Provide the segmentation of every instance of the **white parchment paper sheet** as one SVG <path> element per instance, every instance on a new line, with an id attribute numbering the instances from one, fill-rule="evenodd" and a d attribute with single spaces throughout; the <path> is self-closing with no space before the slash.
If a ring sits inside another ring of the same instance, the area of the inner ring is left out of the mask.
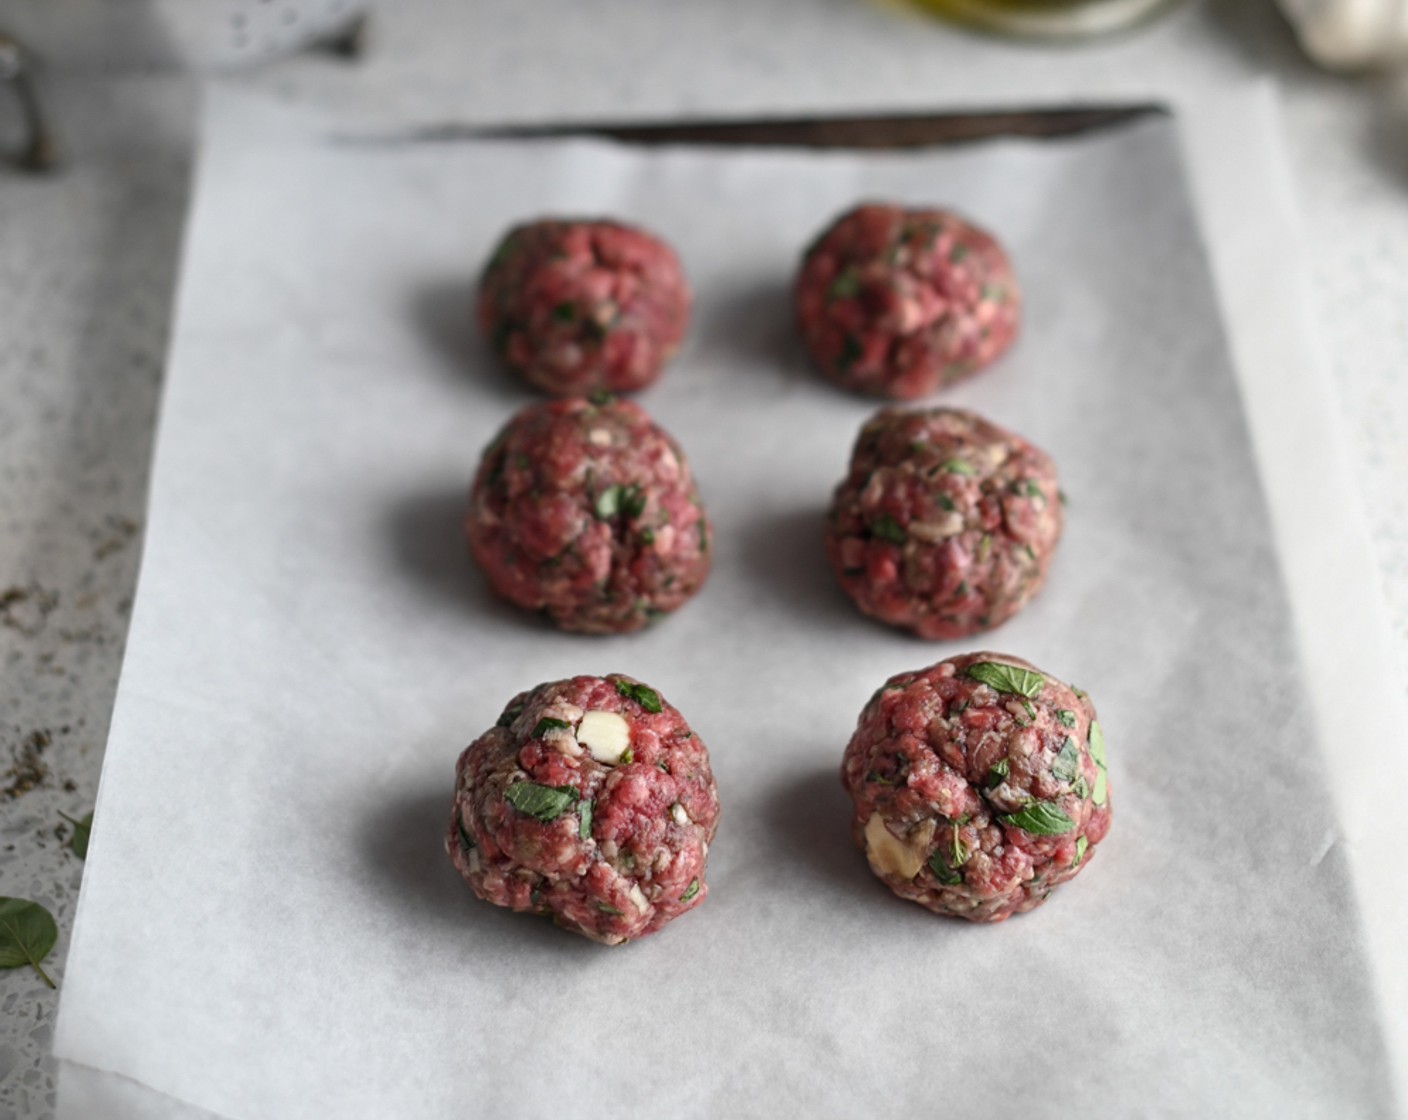
<path id="1" fill-rule="evenodd" d="M 594 143 L 353 147 L 280 132 L 238 98 L 213 98 L 158 447 L 143 577 L 110 742 L 56 1052 L 230 1117 L 886 1114 L 1139 1115 L 1390 1116 L 1394 1106 L 1359 920 L 1246 427 L 1170 121 L 1058 144 L 998 143 L 953 152 L 884 156 L 624 150 Z M 1047 589 L 1018 619 L 976 644 L 926 645 L 866 622 L 834 588 L 818 545 L 824 504 L 871 404 L 839 393 L 810 374 L 792 339 L 786 290 L 799 248 L 835 213 L 866 196 L 951 204 L 1003 236 L 1028 292 L 1025 337 L 1000 366 L 945 396 L 1024 433 L 1054 454 L 1069 498 L 1067 531 Z M 613 640 L 562 636 L 492 600 L 464 557 L 456 523 L 479 450 L 527 394 L 496 369 L 468 322 L 474 273 L 507 223 L 547 212 L 619 214 L 659 230 L 679 248 L 699 297 L 691 339 L 664 381 L 639 399 L 689 452 L 717 527 L 715 576 L 698 599 L 648 634 Z M 945 922 L 889 896 L 850 845 L 836 764 L 861 705 L 885 676 L 979 644 L 1020 654 L 1092 691 L 1110 742 L 1115 828 L 1084 875 L 1037 912 L 990 929 Z M 613 952 L 473 900 L 439 850 L 456 754 L 520 687 L 564 675 L 620 669 L 656 684 L 710 743 L 725 809 L 705 906 L 657 936 Z"/>

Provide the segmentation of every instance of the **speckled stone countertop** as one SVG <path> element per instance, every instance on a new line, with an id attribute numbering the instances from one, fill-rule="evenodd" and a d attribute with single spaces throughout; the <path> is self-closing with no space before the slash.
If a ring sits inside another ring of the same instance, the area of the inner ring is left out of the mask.
<path id="1" fill-rule="evenodd" d="M 1408 84 L 1389 77 L 1348 79 L 1319 74 L 1302 60 L 1269 0 L 1223 0 L 1193 5 L 1135 36 L 1077 48 L 1020 47 L 958 33 L 899 7 L 834 0 L 761 0 L 745 5 L 706 0 L 687 6 L 608 0 L 586 6 L 539 0 L 401 0 L 378 13 L 370 56 L 353 65 L 317 54 L 284 60 L 237 78 L 283 100 L 382 127 L 452 120 L 472 123 L 911 110 L 1196 96 L 1219 84 L 1269 74 L 1281 81 L 1321 320 L 1399 652 L 1408 665 L 1408 384 L 1402 372 L 1408 353 Z M 72 830 L 59 813 L 78 818 L 92 808 L 139 564 L 147 476 L 193 152 L 196 101 L 192 81 L 178 76 L 67 71 L 54 59 L 45 88 L 71 158 L 64 173 L 40 179 L 0 166 L 0 644 L 0 894 L 36 899 L 55 912 L 61 937 L 45 967 L 60 985 L 83 864 L 66 845 Z M 48 1051 L 58 999 L 29 968 L 0 973 L 0 1117 L 46 1117 L 54 1104 Z M 0 148 L 13 149 L 17 126 L 0 103 Z"/>

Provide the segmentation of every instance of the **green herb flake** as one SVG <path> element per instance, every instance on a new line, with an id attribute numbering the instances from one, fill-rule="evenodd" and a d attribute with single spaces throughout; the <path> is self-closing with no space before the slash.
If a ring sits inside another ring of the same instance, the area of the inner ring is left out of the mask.
<path id="1" fill-rule="evenodd" d="M 992 766 L 989 770 L 985 780 L 985 789 L 993 790 L 1010 776 L 1010 764 L 1008 759 L 1004 758 Z"/>
<path id="2" fill-rule="evenodd" d="M 1036 710 L 1029 700 L 1024 698 L 1021 702 L 1030 720 L 1035 720 L 1036 716 Z"/>
<path id="3" fill-rule="evenodd" d="M 680 897 L 680 902 L 688 902 L 698 895 L 700 888 L 699 879 L 694 878 Z"/>
<path id="4" fill-rule="evenodd" d="M 1075 823 L 1053 802 L 1038 801 L 1028 805 L 1017 813 L 1003 815 L 998 818 L 1003 824 L 1021 829 L 1034 835 L 1051 836 L 1064 834 L 1075 827 Z"/>
<path id="5" fill-rule="evenodd" d="M 1026 497 L 1035 499 L 1040 498 L 1044 501 L 1044 494 L 1039 485 L 1033 480 L 1027 480 L 1022 487 L 1022 491 Z"/>
<path id="6" fill-rule="evenodd" d="M 902 546 L 907 541 L 907 535 L 903 527 L 890 515 L 881 513 L 870 526 L 872 535 Z"/>
<path id="7" fill-rule="evenodd" d="M 1063 726 L 1069 729 L 1075 727 L 1076 723 L 1076 717 L 1074 712 L 1062 709 L 1057 711 L 1057 719 Z"/>
<path id="8" fill-rule="evenodd" d="M 963 866 L 968 861 L 970 854 L 966 845 L 962 842 L 960 830 L 963 825 L 967 823 L 966 817 L 955 822 L 952 829 L 951 844 L 952 865 L 955 869 Z"/>
<path id="9" fill-rule="evenodd" d="M 587 399 L 592 406 L 601 407 L 610 404 L 616 399 L 613 393 L 603 389 L 596 389 L 589 394 Z"/>
<path id="10" fill-rule="evenodd" d="M 1077 743 L 1073 738 L 1067 737 L 1052 766 L 1052 775 L 1059 781 L 1066 783 L 1073 782 L 1079 773 L 1079 752 Z"/>
<path id="11" fill-rule="evenodd" d="M 575 308 L 571 302 L 562 302 L 555 306 L 552 311 L 552 318 L 560 322 L 571 323 L 576 317 Z"/>
<path id="12" fill-rule="evenodd" d="M 621 506 L 623 488 L 618 485 L 613 485 L 602 491 L 597 497 L 594 508 L 597 518 L 601 520 L 609 520 L 617 515 Z"/>
<path id="13" fill-rule="evenodd" d="M 1075 857 L 1071 867 L 1079 866 L 1085 856 L 1088 846 L 1088 841 L 1085 836 L 1081 836 L 1077 840 L 1075 848 Z"/>
<path id="14" fill-rule="evenodd" d="M 1089 739 L 1090 753 L 1097 766 L 1097 773 L 1092 796 L 1093 803 L 1097 806 L 1105 805 L 1108 795 L 1107 765 L 1103 731 L 1098 722 L 1092 722 L 1090 726 Z"/>
<path id="15" fill-rule="evenodd" d="M 845 269 L 832 282 L 828 289 L 828 299 L 833 301 L 840 299 L 852 298 L 858 294 L 861 287 L 858 276 L 854 269 Z"/>
<path id="16" fill-rule="evenodd" d="M 640 539 L 643 544 L 648 546 L 653 544 L 655 540 L 655 535 L 653 529 L 647 528 L 640 532 Z"/>
<path id="17" fill-rule="evenodd" d="M 935 851 L 928 861 L 928 867 L 938 881 L 944 885 L 957 885 L 963 882 L 962 873 L 948 866 L 944 860 L 942 851 Z"/>
<path id="18" fill-rule="evenodd" d="M 509 727 L 522 713 L 525 707 L 525 703 L 513 704 L 506 708 L 497 721 L 497 727 Z"/>
<path id="19" fill-rule="evenodd" d="M 580 800 L 580 793 L 571 786 L 552 787 L 530 782 L 519 782 L 505 790 L 505 799 L 517 810 L 525 815 L 531 816 L 543 823 L 548 823 L 560 816 Z"/>
<path id="20" fill-rule="evenodd" d="M 988 534 L 984 534 L 981 539 L 976 554 L 976 560 L 980 563 L 986 560 L 991 551 L 992 545 L 992 537 Z"/>
<path id="21" fill-rule="evenodd" d="M 992 662 L 977 662 L 964 669 L 964 675 L 986 685 L 998 692 L 1032 698 L 1036 697 L 1046 682 L 1044 676 L 1030 670 L 1002 663 Z"/>
<path id="22" fill-rule="evenodd" d="M 958 263 L 964 260 L 970 253 L 969 247 L 964 244 L 960 243 L 953 246 L 949 254 L 949 259 L 951 263 Z"/>
<path id="23" fill-rule="evenodd" d="M 960 459 L 951 459 L 941 464 L 941 469 L 948 473 L 966 476 L 977 476 L 978 470 L 970 464 Z"/>
<path id="24" fill-rule="evenodd" d="M 1083 800 L 1090 794 L 1091 789 L 1083 775 L 1077 777 L 1073 785 L 1073 791 L 1077 797 Z"/>
<path id="25" fill-rule="evenodd" d="M 662 704 L 659 694 L 645 685 L 632 682 L 619 678 L 614 681 L 614 686 L 620 695 L 635 702 L 648 713 L 657 714 L 662 711 Z"/>
<path id="26" fill-rule="evenodd" d="M 646 508 L 647 500 L 645 493 L 639 486 L 632 485 L 622 490 L 621 501 L 621 506 L 627 517 L 632 519 L 639 518 Z"/>
<path id="27" fill-rule="evenodd" d="M 952 512 L 956 510 L 956 506 L 952 499 L 946 495 L 939 494 L 937 498 L 938 503 L 945 511 Z"/>
<path id="28" fill-rule="evenodd" d="M 863 349 L 858 340 L 853 335 L 847 334 L 843 339 L 841 352 L 838 359 L 838 367 L 841 373 L 848 373 L 853 365 L 863 355 Z"/>
<path id="29" fill-rule="evenodd" d="M 60 811 L 58 815 L 74 827 L 74 832 L 68 844 L 69 848 L 81 859 L 86 859 L 90 836 L 93 816 L 91 811 L 81 819 L 76 819 Z"/>
<path id="30" fill-rule="evenodd" d="M 38 903 L 24 899 L 0 897 L 0 968 L 14 968 L 30 965 L 51 990 L 56 986 L 40 964 L 52 949 L 58 939 L 58 929 L 52 914 Z"/>
<path id="31" fill-rule="evenodd" d="M 570 730 L 572 725 L 565 721 L 549 717 L 543 717 L 532 731 L 530 738 L 540 738 L 550 730 Z"/>
<path id="32" fill-rule="evenodd" d="M 595 907 L 602 913 L 613 916 L 622 916 L 623 911 L 603 902 L 598 902 Z"/>
<path id="33" fill-rule="evenodd" d="M 579 838 L 585 840 L 590 839 L 593 816 L 593 800 L 582 801 L 579 807 Z"/>

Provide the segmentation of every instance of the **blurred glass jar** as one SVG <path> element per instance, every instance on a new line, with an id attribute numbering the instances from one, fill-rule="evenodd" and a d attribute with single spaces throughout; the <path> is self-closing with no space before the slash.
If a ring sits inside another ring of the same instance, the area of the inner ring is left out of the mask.
<path id="1" fill-rule="evenodd" d="M 967 24 L 1010 35 L 1044 38 L 1074 38 L 1114 32 L 1135 25 L 1179 4 L 1183 0 L 915 0 L 923 7 Z"/>
<path id="2" fill-rule="evenodd" d="M 294 53 L 316 43 L 336 43 L 356 33 L 373 0 L 0 0 L 0 29 L 21 41 L 45 63 L 55 68 L 76 68 L 114 71 L 134 69 L 231 70 Z"/>

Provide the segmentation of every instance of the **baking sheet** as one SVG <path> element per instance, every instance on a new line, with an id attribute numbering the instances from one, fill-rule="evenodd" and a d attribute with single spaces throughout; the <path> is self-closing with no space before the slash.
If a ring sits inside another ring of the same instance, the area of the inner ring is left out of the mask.
<path id="1" fill-rule="evenodd" d="M 1003 1116 L 1217 1114 L 1234 1092 L 1244 1115 L 1389 1115 L 1392 1090 L 1358 912 L 1251 447 L 1170 121 L 1055 145 L 1014 142 L 908 156 L 624 150 L 597 143 L 338 146 L 272 122 L 265 109 L 223 92 L 213 97 L 160 432 L 143 574 L 104 773 L 55 1052 L 225 1116 L 716 1115 L 985 1110 Z M 927 645 L 868 623 L 834 589 L 818 544 L 823 508 L 869 405 L 810 375 L 792 339 L 785 291 L 798 250 L 831 215 L 865 196 L 950 204 L 1003 235 L 1028 292 L 1024 339 L 1000 366 L 945 396 L 1026 434 L 1055 456 L 1070 500 L 1066 534 L 1047 589 L 1020 617 L 977 643 Z M 679 248 L 699 297 L 692 336 L 664 382 L 639 398 L 689 452 L 717 529 L 715 575 L 695 602 L 648 634 L 607 640 L 562 636 L 492 600 L 465 560 L 456 522 L 478 451 L 526 394 L 496 369 L 467 322 L 473 273 L 508 222 L 553 211 L 620 214 L 659 230 Z M 990 929 L 944 922 L 888 896 L 850 845 L 836 765 L 859 708 L 885 675 L 982 645 L 1020 654 L 1092 692 L 1110 741 L 1115 827 L 1088 870 L 1040 911 Z M 650 680 L 710 743 L 724 807 L 705 906 L 656 936 L 612 952 L 473 900 L 439 850 L 456 754 L 520 687 L 562 675 L 618 670 Z"/>

